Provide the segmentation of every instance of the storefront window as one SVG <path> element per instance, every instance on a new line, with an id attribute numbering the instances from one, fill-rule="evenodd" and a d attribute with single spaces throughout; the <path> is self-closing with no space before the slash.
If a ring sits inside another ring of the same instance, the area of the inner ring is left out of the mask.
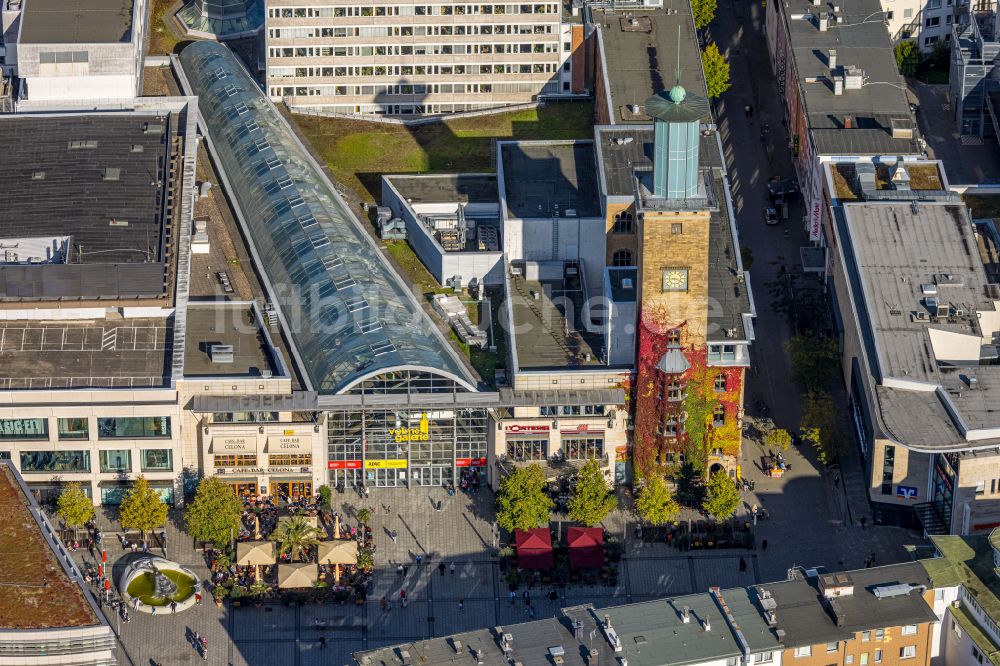
<path id="1" fill-rule="evenodd" d="M 274 454 L 269 456 L 269 465 L 274 466 L 310 466 L 312 463 L 312 454 Z"/>
<path id="2" fill-rule="evenodd" d="M 22 473 L 84 472 L 90 472 L 90 451 L 25 451 L 20 454 Z"/>
<path id="3" fill-rule="evenodd" d="M 548 455 L 548 445 L 549 443 L 547 439 L 532 439 L 516 440 L 507 439 L 507 456 L 516 461 L 542 461 L 547 459 Z"/>
<path id="4" fill-rule="evenodd" d="M 131 472 L 131 451 L 127 450 L 101 450 L 99 453 L 100 467 L 100 471 L 106 473 L 112 472 L 123 473 Z"/>
<path id="5" fill-rule="evenodd" d="M 115 438 L 139 438 L 170 437 L 170 417 L 125 417 L 121 418 L 98 418 L 98 430 L 100 439 Z"/>
<path id="6" fill-rule="evenodd" d="M 35 418 L 33 419 L 0 419 L 0 439 L 23 439 L 48 440 L 48 423 L 46 418 Z"/>
<path id="7" fill-rule="evenodd" d="M 279 420 L 279 412 L 236 412 L 232 413 L 226 412 L 224 413 L 214 413 L 212 420 L 216 423 L 239 423 L 248 422 L 252 423 L 265 422 L 274 422 Z"/>
<path id="8" fill-rule="evenodd" d="M 214 455 L 214 467 L 245 467 L 257 465 L 257 456 L 254 454 L 227 454 L 223 455 Z"/>
<path id="9" fill-rule="evenodd" d="M 141 467 L 143 471 L 172 471 L 172 451 L 169 449 L 147 449 L 140 452 Z"/>
<path id="10" fill-rule="evenodd" d="M 60 440 L 75 439 L 89 439 L 89 433 L 88 418 L 58 418 L 58 436 Z"/>
<path id="11" fill-rule="evenodd" d="M 124 484 L 114 484 L 112 485 L 102 485 L 100 489 L 101 493 L 101 504 L 106 505 L 120 505 L 128 491 L 128 485 Z"/>
<path id="12" fill-rule="evenodd" d="M 562 442 L 564 454 L 568 460 L 577 460 L 598 459 L 604 456 L 604 442 L 603 438 L 588 437 L 574 437 L 572 438 L 563 438 Z"/>

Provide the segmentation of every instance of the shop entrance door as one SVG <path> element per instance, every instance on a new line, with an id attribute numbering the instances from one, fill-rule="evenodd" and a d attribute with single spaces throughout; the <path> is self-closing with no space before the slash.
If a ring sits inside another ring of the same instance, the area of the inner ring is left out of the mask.
<path id="1" fill-rule="evenodd" d="M 376 487 L 395 487 L 399 485 L 398 476 L 398 470 L 394 469 L 370 469 L 367 474 L 367 483 Z"/>
<path id="2" fill-rule="evenodd" d="M 345 470 L 334 470 L 332 476 L 332 481 L 333 485 L 344 484 L 345 488 L 352 488 L 358 483 L 362 482 L 364 477 L 362 470 L 354 469 L 347 469 Z"/>
<path id="3" fill-rule="evenodd" d="M 425 486 L 443 486 L 452 480 L 452 469 L 447 467 L 424 467 L 413 469 L 413 481 L 414 485 Z"/>
<path id="4" fill-rule="evenodd" d="M 255 496 L 257 493 L 257 482 L 235 482 L 227 484 L 238 496 L 242 497 Z"/>
<path id="5" fill-rule="evenodd" d="M 289 500 L 312 497 L 312 485 L 311 481 L 302 481 L 300 482 L 272 482 L 270 485 L 270 492 L 272 496 Z"/>

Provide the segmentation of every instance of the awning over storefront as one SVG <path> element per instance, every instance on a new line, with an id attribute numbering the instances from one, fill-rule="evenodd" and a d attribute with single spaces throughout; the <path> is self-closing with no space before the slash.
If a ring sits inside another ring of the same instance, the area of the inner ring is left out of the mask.
<path id="1" fill-rule="evenodd" d="M 358 557 L 358 542 L 353 540 L 336 540 L 320 542 L 317 549 L 318 554 L 317 559 L 320 564 L 343 565 L 352 565 L 357 563 Z"/>
<path id="2" fill-rule="evenodd" d="M 567 533 L 567 542 L 569 549 L 570 568 L 594 567 L 599 568 L 604 565 L 603 533 L 602 528 L 570 527 Z"/>
<path id="3" fill-rule="evenodd" d="M 290 564 L 278 564 L 278 584 L 279 588 L 287 589 L 298 588 L 307 588 L 312 586 L 318 578 L 318 566 L 314 563 L 294 563 Z"/>
<path id="4" fill-rule="evenodd" d="M 526 569 L 550 569 L 554 567 L 554 561 L 550 531 L 546 528 L 538 528 L 530 530 L 515 530 L 515 542 L 519 568 Z"/>
<path id="5" fill-rule="evenodd" d="M 275 547 L 273 542 L 265 541 L 252 541 L 250 542 L 238 542 L 236 564 L 242 566 L 254 566 L 271 565 L 276 562 L 275 555 Z"/>

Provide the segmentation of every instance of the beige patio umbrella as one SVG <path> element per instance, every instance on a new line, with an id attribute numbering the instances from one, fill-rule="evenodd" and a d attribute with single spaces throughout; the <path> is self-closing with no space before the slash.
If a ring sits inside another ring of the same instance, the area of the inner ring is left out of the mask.
<path id="1" fill-rule="evenodd" d="M 254 532 L 253 536 L 254 540 L 260 540 L 261 536 L 260 527 L 260 520 L 259 516 L 255 516 L 254 528 Z"/>
<path id="2" fill-rule="evenodd" d="M 249 542 L 237 542 L 236 564 L 242 566 L 255 566 L 255 580 L 260 578 L 260 566 L 275 564 L 275 543 L 267 541 L 253 541 Z"/>
<path id="3" fill-rule="evenodd" d="M 243 566 L 254 565 L 252 566 L 270 565 L 275 564 L 276 560 L 275 555 L 275 543 L 268 541 L 251 541 L 247 542 L 238 542 L 236 564 Z"/>
<path id="4" fill-rule="evenodd" d="M 318 578 L 318 566 L 314 563 L 295 563 L 291 564 L 278 564 L 278 584 L 279 588 L 287 589 L 292 588 L 311 588 Z"/>
<path id="5" fill-rule="evenodd" d="M 332 541 L 326 541 L 318 543 L 318 562 L 321 564 L 342 565 L 351 564 L 356 564 L 358 557 L 358 545 L 357 541 L 349 540 L 336 540 Z"/>

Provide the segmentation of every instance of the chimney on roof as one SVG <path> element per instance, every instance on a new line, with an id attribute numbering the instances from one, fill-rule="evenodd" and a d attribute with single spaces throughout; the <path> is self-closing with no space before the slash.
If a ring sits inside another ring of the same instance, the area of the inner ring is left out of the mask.
<path id="1" fill-rule="evenodd" d="M 711 626 L 710 619 L 706 617 L 703 622 L 703 628 L 705 632 L 710 632 L 711 628 Z"/>
<path id="2" fill-rule="evenodd" d="M 829 21 L 829 12 L 821 12 L 818 19 L 819 25 L 819 31 L 824 32 L 828 31 Z"/>
<path id="3" fill-rule="evenodd" d="M 837 68 L 837 49 L 830 48 L 828 54 L 828 65 L 831 72 Z"/>
<path id="4" fill-rule="evenodd" d="M 688 606 L 684 606 L 682 610 L 681 616 L 681 620 L 684 625 L 690 622 L 690 615 Z"/>
<path id="5" fill-rule="evenodd" d="M 844 115 L 844 129 L 853 129 L 855 124 L 854 117 L 850 114 Z"/>
<path id="6" fill-rule="evenodd" d="M 844 76 L 836 74 L 832 74 L 833 84 L 833 90 L 835 95 L 838 96 L 843 95 L 844 89 Z"/>

